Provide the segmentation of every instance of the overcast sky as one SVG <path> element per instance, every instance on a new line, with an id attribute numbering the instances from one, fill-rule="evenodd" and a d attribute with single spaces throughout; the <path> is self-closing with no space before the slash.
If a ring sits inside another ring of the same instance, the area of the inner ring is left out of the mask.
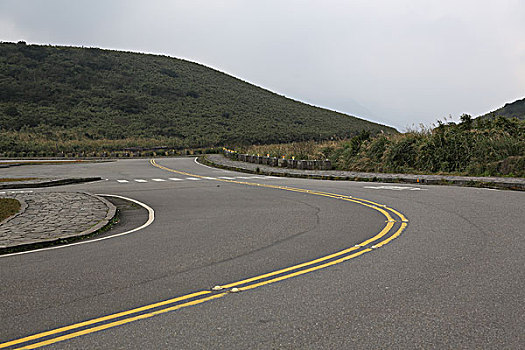
<path id="1" fill-rule="evenodd" d="M 189 0 L 149 1 L 127 0 L 112 1 L 38 0 L 0 0 L 0 41 L 25 41 L 29 43 L 94 47 L 164 54 L 201 63 L 291 98 L 394 126 L 401 130 L 420 123 L 428 125 L 451 114 L 457 121 L 460 114 L 467 113 L 477 116 L 525 96 L 525 0 L 519 0 L 356 0 L 338 1 L 260 0 Z"/>

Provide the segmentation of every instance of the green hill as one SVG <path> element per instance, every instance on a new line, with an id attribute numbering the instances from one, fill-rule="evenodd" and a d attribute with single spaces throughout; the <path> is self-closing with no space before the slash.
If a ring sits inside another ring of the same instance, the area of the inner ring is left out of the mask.
<path id="1" fill-rule="evenodd" d="M 478 118 L 489 118 L 493 119 L 498 116 L 501 116 L 509 118 L 513 118 L 515 117 L 521 120 L 525 120 L 525 98 L 513 102 L 505 104 L 504 106 L 492 112 L 490 112 L 484 115 Z"/>
<path id="2" fill-rule="evenodd" d="M 395 129 L 336 112 L 304 104 L 276 94 L 199 64 L 164 56 L 84 48 L 27 45 L 22 43 L 0 43 L 0 153 L 14 152 L 43 155 L 50 153 L 122 149 L 126 147 L 140 146 L 144 147 L 165 146 L 172 148 L 189 148 L 262 143 L 275 143 L 350 137 L 365 129 L 373 133 L 396 133 Z"/>

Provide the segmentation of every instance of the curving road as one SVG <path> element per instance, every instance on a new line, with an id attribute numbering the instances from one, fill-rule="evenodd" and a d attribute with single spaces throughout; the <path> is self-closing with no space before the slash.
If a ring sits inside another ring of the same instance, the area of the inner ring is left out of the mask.
<path id="1" fill-rule="evenodd" d="M 155 212 L 155 221 L 142 230 L 103 241 L 21 255 L 0 257 L 0 346 L 36 348 L 47 344 L 50 348 L 188 348 L 193 349 L 223 347 L 246 348 L 523 348 L 525 319 L 524 224 L 525 193 L 442 186 L 414 186 L 259 177 L 205 167 L 188 158 L 158 159 L 155 165 L 146 160 L 124 160 L 108 163 L 40 165 L 2 169 L 4 176 L 102 176 L 106 181 L 59 188 L 69 190 L 124 196 L 149 205 Z M 104 235 L 118 234 L 142 225 L 148 218 L 147 210 L 114 198 L 123 207 L 122 223 Z M 381 233 L 385 235 L 372 242 L 366 242 Z"/>

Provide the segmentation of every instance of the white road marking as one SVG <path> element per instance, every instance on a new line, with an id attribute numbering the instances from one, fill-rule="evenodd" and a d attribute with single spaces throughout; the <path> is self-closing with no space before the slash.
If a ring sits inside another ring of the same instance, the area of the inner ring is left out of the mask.
<path id="1" fill-rule="evenodd" d="M 211 180 L 215 180 L 218 178 L 210 177 L 202 177 L 204 179 Z"/>
<path id="2" fill-rule="evenodd" d="M 138 227 L 128 231 L 121 233 L 113 235 L 90 240 L 82 241 L 68 244 L 33 250 L 15 253 L 0 255 L 0 258 L 2 258 L 19 255 L 35 253 L 45 251 L 59 249 L 79 245 L 92 243 L 104 240 L 118 237 L 126 235 L 138 231 L 147 227 L 154 221 L 155 217 L 155 213 L 153 209 L 147 205 L 134 199 L 129 198 L 117 195 L 103 194 L 97 194 L 100 196 L 114 197 L 130 201 L 135 203 L 143 207 L 148 210 L 148 219 L 146 223 Z"/>
<path id="3" fill-rule="evenodd" d="M 186 180 L 190 180 L 197 181 L 202 179 L 199 178 L 191 177 L 187 177 Z"/>
<path id="4" fill-rule="evenodd" d="M 122 183 L 127 183 L 130 181 L 126 180 L 120 179 L 118 180 L 117 181 L 117 182 Z"/>
<path id="5" fill-rule="evenodd" d="M 364 186 L 363 188 L 373 189 L 377 189 L 382 190 L 382 189 L 398 191 L 407 190 L 413 190 L 411 191 L 418 190 L 427 190 L 425 189 L 424 189 L 416 187 L 404 186 Z"/>
<path id="6" fill-rule="evenodd" d="M 165 182 L 166 180 L 158 178 L 153 178 L 152 181 L 159 182 Z"/>
<path id="7" fill-rule="evenodd" d="M 145 183 L 148 181 L 141 179 L 135 179 L 134 181 L 141 183 Z"/>
<path id="8" fill-rule="evenodd" d="M 17 190 L 13 191 L 9 191 L 8 193 L 12 194 L 23 193 L 32 193 L 35 191 L 29 190 Z"/>
<path id="9" fill-rule="evenodd" d="M 169 178 L 169 180 L 174 181 L 181 181 L 184 179 L 176 178 Z"/>
<path id="10" fill-rule="evenodd" d="M 223 179 L 232 180 L 233 180 L 236 178 L 234 177 L 221 176 L 217 178 Z"/>
<path id="11" fill-rule="evenodd" d="M 198 162 L 198 160 L 197 162 L 198 157 L 195 157 L 194 160 L 195 163 L 199 165 L 207 168 L 212 169 L 216 171 L 222 171 L 224 172 L 225 170 L 212 167 L 208 166 Z"/>

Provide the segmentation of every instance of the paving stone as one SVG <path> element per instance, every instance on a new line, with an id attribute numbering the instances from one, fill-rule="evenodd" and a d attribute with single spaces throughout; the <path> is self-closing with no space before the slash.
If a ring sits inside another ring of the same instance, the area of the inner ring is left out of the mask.
<path id="1" fill-rule="evenodd" d="M 106 218 L 111 208 L 100 198 L 86 193 L 72 192 L 38 192 L 36 193 L 9 193 L 0 195 L 3 198 L 14 198 L 22 201 L 27 205 L 23 211 L 16 216 L 0 224 L 0 247 L 9 247 L 24 244 L 44 242 L 77 235 L 95 226 Z"/>

